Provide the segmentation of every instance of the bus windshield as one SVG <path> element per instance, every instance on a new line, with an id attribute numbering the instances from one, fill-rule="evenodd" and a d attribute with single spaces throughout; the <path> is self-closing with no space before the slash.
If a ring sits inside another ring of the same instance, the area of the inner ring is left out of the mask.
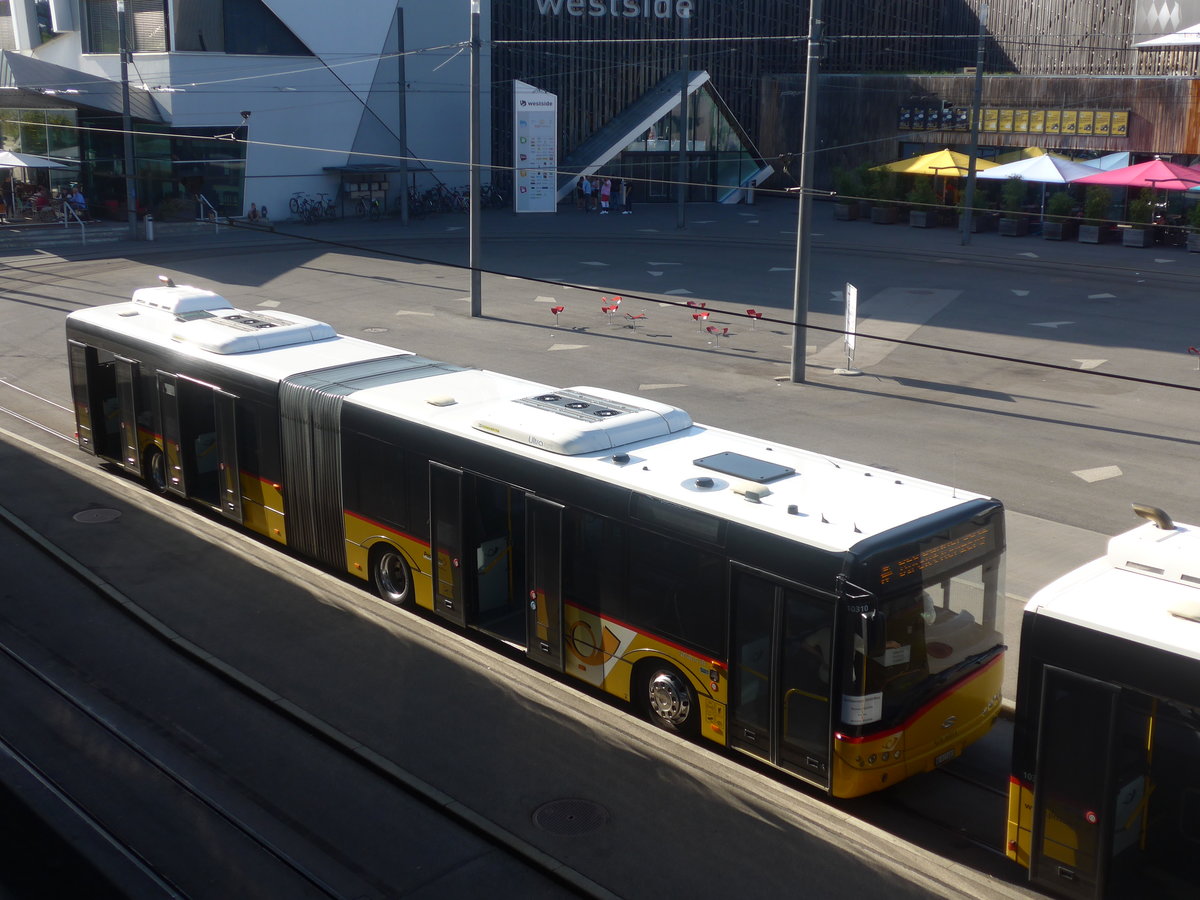
<path id="1" fill-rule="evenodd" d="M 877 598 L 875 610 L 871 614 L 847 616 L 843 635 L 845 658 L 851 661 L 844 671 L 842 722 L 851 728 L 882 723 L 893 724 L 932 698 L 963 664 L 988 657 L 1002 642 L 1001 566 L 995 557 L 961 571 L 907 586 L 904 590 Z"/>

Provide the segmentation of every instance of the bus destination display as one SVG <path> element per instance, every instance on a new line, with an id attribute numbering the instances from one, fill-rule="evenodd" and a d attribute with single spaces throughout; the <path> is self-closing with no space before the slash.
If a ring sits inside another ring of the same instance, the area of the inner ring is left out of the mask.
<path id="1" fill-rule="evenodd" d="M 880 586 L 891 585 L 919 575 L 930 581 L 967 559 L 990 550 L 995 546 L 992 526 L 985 526 L 956 537 L 941 541 L 930 547 L 898 560 L 880 566 Z"/>

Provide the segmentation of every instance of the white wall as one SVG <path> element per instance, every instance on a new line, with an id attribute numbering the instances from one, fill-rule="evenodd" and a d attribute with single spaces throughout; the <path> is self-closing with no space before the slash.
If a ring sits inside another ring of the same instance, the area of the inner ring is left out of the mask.
<path id="1" fill-rule="evenodd" d="M 322 168 L 356 163 L 350 154 L 398 0 L 350 0 L 333 7 L 308 0 L 264 0 L 265 5 L 314 53 L 315 57 L 241 56 L 199 52 L 135 53 L 129 71 L 131 84 L 168 85 L 175 91 L 154 93 L 174 127 L 234 127 L 242 123 L 241 110 L 250 111 L 246 160 L 245 204 L 267 205 L 280 219 L 294 191 L 334 193 L 340 179 Z M 431 173 L 417 176 L 419 185 L 428 186 L 435 178 L 453 187 L 468 182 L 470 0 L 399 0 L 404 12 L 405 63 L 408 148 Z M 58 64 L 118 80 L 120 63 L 116 54 L 81 55 L 78 33 L 65 35 L 40 48 L 36 55 Z M 481 16 L 481 161 L 490 163 L 490 2 L 483 0 Z M 377 111 L 391 132 L 398 131 L 399 99 L 394 88 L 382 84 Z M 399 141 L 389 148 L 375 147 L 374 157 L 402 153 Z M 400 187 L 393 175 L 393 192 Z"/>

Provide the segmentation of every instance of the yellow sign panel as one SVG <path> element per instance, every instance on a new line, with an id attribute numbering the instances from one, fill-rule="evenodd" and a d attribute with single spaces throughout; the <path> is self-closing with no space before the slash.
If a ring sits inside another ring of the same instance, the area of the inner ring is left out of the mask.
<path id="1" fill-rule="evenodd" d="M 981 130 L 986 131 L 993 132 L 998 130 L 999 110 L 992 108 L 986 108 L 982 110 L 982 123 Z"/>
<path id="2" fill-rule="evenodd" d="M 1099 135 L 1110 135 L 1112 113 L 1108 111 L 1098 111 L 1095 113 L 1094 126 L 1094 134 Z"/>
<path id="3" fill-rule="evenodd" d="M 1066 134 L 1073 135 L 1077 133 L 1077 126 L 1078 112 L 1074 110 L 1064 110 L 1062 113 L 1062 124 L 1061 133 Z"/>
<path id="4" fill-rule="evenodd" d="M 1057 134 L 1061 133 L 1062 123 L 1062 114 L 1061 110 L 1047 110 L 1045 113 L 1045 133 L 1050 134 Z"/>
<path id="5" fill-rule="evenodd" d="M 999 121 L 998 130 L 1001 132 L 1013 132 L 1014 110 L 1010 109 L 999 109 Z"/>
<path id="6" fill-rule="evenodd" d="M 1122 112 L 1113 112 L 1111 122 L 1111 134 L 1117 136 L 1128 136 L 1129 113 L 1125 111 Z"/>
<path id="7" fill-rule="evenodd" d="M 1013 131 L 1020 133 L 1029 133 L 1029 123 L 1030 111 L 1025 109 L 1019 109 L 1014 111 Z"/>
<path id="8" fill-rule="evenodd" d="M 1045 132 L 1047 111 L 1043 110 L 1030 110 L 1029 117 L 1028 129 L 1030 133 L 1041 134 Z"/>
<path id="9" fill-rule="evenodd" d="M 1078 113 L 1077 134 L 1082 135 L 1092 135 L 1094 132 L 1094 124 L 1095 112 L 1080 110 Z"/>

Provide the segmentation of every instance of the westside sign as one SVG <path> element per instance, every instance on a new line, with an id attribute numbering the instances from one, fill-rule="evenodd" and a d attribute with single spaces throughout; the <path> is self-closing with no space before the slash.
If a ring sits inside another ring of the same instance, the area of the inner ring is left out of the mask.
<path id="1" fill-rule="evenodd" d="M 540 14 L 560 16 L 564 11 L 571 16 L 609 17 L 624 18 L 688 19 L 694 16 L 694 0 L 535 0 Z"/>

